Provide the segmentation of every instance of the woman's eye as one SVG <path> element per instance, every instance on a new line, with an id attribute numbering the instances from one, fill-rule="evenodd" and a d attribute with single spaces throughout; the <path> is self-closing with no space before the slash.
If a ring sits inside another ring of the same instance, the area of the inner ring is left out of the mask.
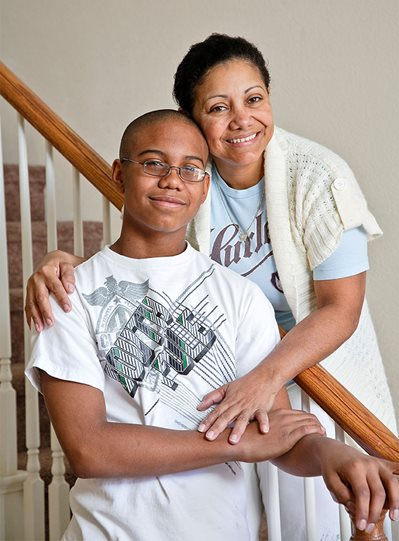
<path id="1" fill-rule="evenodd" d="M 257 103 L 263 99 L 261 96 L 253 96 L 251 97 L 250 97 L 248 101 L 251 103 Z"/>
<path id="2" fill-rule="evenodd" d="M 217 106 L 213 106 L 210 110 L 210 113 L 216 112 L 222 112 L 226 110 L 228 108 L 224 105 L 215 105 Z"/>

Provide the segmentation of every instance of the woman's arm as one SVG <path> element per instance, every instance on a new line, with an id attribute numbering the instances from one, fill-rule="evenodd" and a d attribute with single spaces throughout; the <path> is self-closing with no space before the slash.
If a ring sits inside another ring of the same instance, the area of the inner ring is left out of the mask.
<path id="1" fill-rule="evenodd" d="M 199 430 L 206 433 L 206 437 L 212 440 L 234 420 L 235 424 L 229 439 L 230 443 L 237 443 L 250 420 L 257 419 L 262 432 L 268 432 L 268 415 L 278 391 L 290 380 L 305 369 L 318 363 L 334 351 L 353 334 L 357 327 L 364 299 L 366 279 L 366 272 L 354 276 L 333 280 L 313 281 L 317 302 L 317 309 L 303 320 L 290 331 L 269 356 L 248 374 L 206 395 L 198 409 L 205 410 L 213 404 L 219 404 L 211 414 L 201 423 Z"/>
<path id="2" fill-rule="evenodd" d="M 37 333 L 43 329 L 45 324 L 50 326 L 54 324 L 53 314 L 49 302 L 49 293 L 53 293 L 58 303 L 66 313 L 72 308 L 67 294 L 73 292 L 75 283 L 74 274 L 74 268 L 86 259 L 58 250 L 48 253 L 42 260 L 35 272 L 28 280 L 25 307 L 25 315 L 29 327 L 32 319 Z"/>

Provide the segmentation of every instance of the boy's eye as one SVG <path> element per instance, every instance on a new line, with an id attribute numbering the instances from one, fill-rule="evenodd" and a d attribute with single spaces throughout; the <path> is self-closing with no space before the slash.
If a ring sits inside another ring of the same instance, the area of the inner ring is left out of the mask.
<path id="1" fill-rule="evenodd" d="M 164 163 L 158 160 L 146 160 L 144 163 L 147 167 L 163 169 L 165 165 Z"/>

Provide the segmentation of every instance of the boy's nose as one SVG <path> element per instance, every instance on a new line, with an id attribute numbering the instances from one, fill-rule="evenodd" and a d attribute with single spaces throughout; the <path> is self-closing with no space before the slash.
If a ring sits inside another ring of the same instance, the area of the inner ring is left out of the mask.
<path id="1" fill-rule="evenodd" d="M 170 166 L 170 169 L 168 173 L 159 179 L 159 185 L 162 187 L 171 187 L 175 189 L 179 187 L 180 187 L 183 182 L 183 181 L 180 176 L 180 172 L 179 167 L 175 166 Z"/>

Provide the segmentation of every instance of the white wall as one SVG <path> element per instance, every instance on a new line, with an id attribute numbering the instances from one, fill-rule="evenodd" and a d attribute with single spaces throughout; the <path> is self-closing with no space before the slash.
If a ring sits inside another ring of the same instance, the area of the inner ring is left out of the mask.
<path id="1" fill-rule="evenodd" d="M 106 159 L 111 160 L 116 155 L 121 131 L 133 117 L 150 109 L 174 106 L 171 95 L 173 71 L 191 43 L 200 40 L 215 31 L 244 36 L 258 45 L 268 59 L 272 77 L 272 98 L 277 124 L 328 146 L 343 156 L 352 166 L 385 233 L 385 237 L 370 246 L 371 269 L 368 281 L 368 294 L 396 404 L 399 404 L 398 347 L 399 299 L 396 275 L 399 267 L 397 244 L 399 191 L 397 179 L 399 168 L 399 9 L 397 0 L 254 0 L 202 0 L 198 2 L 178 0 L 67 0 L 3 0 L 0 9 L 0 47 L 2 59 Z M 5 154 L 9 160 L 15 159 L 15 140 L 6 135 Z M 84 211 L 87 218 L 96 217 L 101 204 L 90 196 L 90 206 Z M 60 212 L 64 218 L 69 213 L 66 195 L 60 195 Z M 36 162 L 41 160 L 42 144 L 33 143 L 32 152 Z M 7 120 L 11 116 L 4 104 L 1 108 Z M 65 173 L 65 184 L 69 182 L 69 173 Z"/>

